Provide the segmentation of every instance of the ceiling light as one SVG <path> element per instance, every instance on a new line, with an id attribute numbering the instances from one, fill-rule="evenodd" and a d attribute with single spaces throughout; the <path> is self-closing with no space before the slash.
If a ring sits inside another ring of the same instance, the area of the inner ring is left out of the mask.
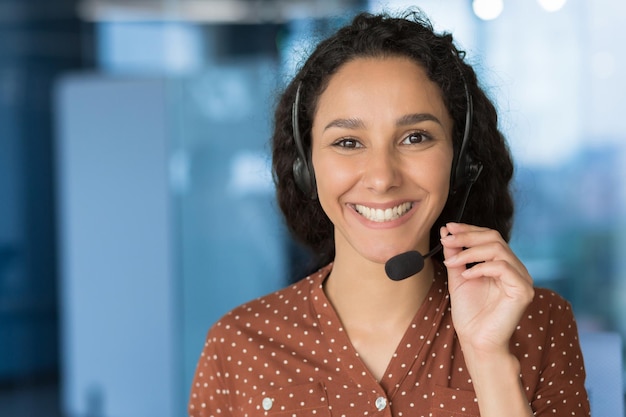
<path id="1" fill-rule="evenodd" d="M 568 0 L 538 0 L 538 2 L 543 9 L 549 12 L 554 12 L 559 10 L 564 6 L 567 1 Z"/>
<path id="2" fill-rule="evenodd" d="M 503 0 L 473 0 L 472 7 L 474 12 L 476 16 L 483 20 L 492 20 L 498 17 L 502 13 L 503 9 Z"/>

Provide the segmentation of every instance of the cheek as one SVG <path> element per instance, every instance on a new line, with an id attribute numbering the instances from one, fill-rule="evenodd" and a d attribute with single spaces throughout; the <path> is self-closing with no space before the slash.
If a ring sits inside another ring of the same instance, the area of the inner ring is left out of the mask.
<path id="1" fill-rule="evenodd" d="M 435 218 L 439 216 L 444 209 L 448 201 L 450 190 L 450 180 L 451 162 L 447 163 L 447 161 L 443 161 L 439 167 L 440 174 L 432 180 L 433 189 L 430 194 L 434 204 L 436 214 Z"/>
<path id="2" fill-rule="evenodd" d="M 428 158 L 420 165 L 421 167 L 419 175 L 423 178 L 429 178 L 428 182 L 430 183 L 431 188 L 431 192 L 437 192 L 448 197 L 451 176 L 452 160 L 452 149 L 448 150 L 444 150 Z"/>
<path id="3" fill-rule="evenodd" d="M 440 166 L 440 170 L 441 174 L 439 177 L 439 187 L 442 189 L 446 196 L 449 194 L 450 188 L 451 175 L 452 167 L 452 158 L 447 158 L 442 161 Z"/>
<path id="4" fill-rule="evenodd" d="M 317 185 L 319 198 L 321 203 L 338 197 L 350 188 L 354 183 L 357 169 L 349 164 L 328 157 L 320 158 L 316 158 L 314 154 L 312 159 Z"/>

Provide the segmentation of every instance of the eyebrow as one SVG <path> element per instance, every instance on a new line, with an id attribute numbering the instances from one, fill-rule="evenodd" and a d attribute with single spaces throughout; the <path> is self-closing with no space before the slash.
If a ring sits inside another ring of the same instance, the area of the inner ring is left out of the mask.
<path id="1" fill-rule="evenodd" d="M 361 119 L 351 118 L 346 119 L 340 118 L 332 121 L 325 126 L 324 130 L 328 130 L 328 129 L 333 127 L 351 129 L 361 129 L 365 127 L 364 123 Z"/>
<path id="2" fill-rule="evenodd" d="M 440 125 L 442 125 L 441 121 L 436 117 L 429 113 L 415 113 L 413 114 L 408 114 L 401 117 L 396 121 L 396 126 L 406 126 L 425 121 L 433 121 Z M 353 118 L 339 118 L 332 121 L 325 126 L 324 130 L 334 127 L 338 128 L 353 129 L 361 129 L 365 128 L 365 124 L 361 119 Z"/>
<path id="3" fill-rule="evenodd" d="M 435 122 L 440 125 L 442 125 L 441 121 L 433 115 L 429 113 L 417 113 L 405 115 L 400 118 L 396 121 L 396 126 L 403 126 L 410 125 L 425 121 L 431 121 Z"/>

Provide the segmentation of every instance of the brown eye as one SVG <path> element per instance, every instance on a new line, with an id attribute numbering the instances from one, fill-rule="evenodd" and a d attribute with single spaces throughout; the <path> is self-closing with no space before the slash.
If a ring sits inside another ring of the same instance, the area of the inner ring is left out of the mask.
<path id="1" fill-rule="evenodd" d="M 426 134 L 422 132 L 411 132 L 402 142 L 402 143 L 408 145 L 415 144 L 419 144 L 427 141 L 431 138 Z"/>
<path id="2" fill-rule="evenodd" d="M 349 138 L 344 138 L 339 140 L 333 145 L 344 148 L 358 148 L 362 146 L 357 140 Z"/>

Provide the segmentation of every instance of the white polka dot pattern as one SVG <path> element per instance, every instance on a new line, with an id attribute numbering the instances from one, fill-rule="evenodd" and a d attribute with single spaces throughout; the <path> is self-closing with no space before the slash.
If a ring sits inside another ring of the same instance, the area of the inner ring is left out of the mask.
<path id="1" fill-rule="evenodd" d="M 188 409 L 190 417 L 229 416 L 300 416 L 331 416 L 344 417 L 369 416 L 420 417 L 479 416 L 477 401 L 451 321 L 449 297 L 442 266 L 425 300 L 397 348 L 381 381 L 376 381 L 361 361 L 324 293 L 322 284 L 333 265 L 329 265 L 317 273 L 291 286 L 236 308 L 215 324 L 209 332 L 196 369 Z M 511 342 L 512 352 L 520 359 L 522 383 L 536 416 L 589 416 L 589 406 L 584 384 L 584 370 L 575 321 L 569 304 L 555 293 L 537 288 L 535 299 L 520 322 Z"/>

